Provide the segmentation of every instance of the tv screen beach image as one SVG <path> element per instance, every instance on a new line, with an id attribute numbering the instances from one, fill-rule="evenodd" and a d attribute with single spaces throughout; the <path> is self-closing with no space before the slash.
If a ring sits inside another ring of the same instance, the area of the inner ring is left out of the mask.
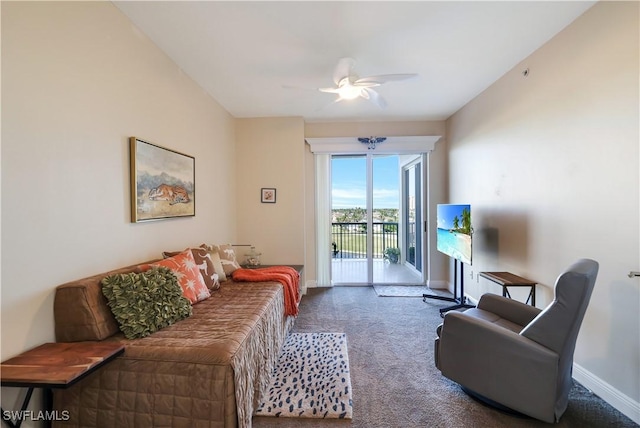
<path id="1" fill-rule="evenodd" d="M 464 263 L 471 265 L 472 257 L 472 233 L 471 224 L 470 205 L 439 204 L 437 208 L 437 250 L 447 255 Z"/>

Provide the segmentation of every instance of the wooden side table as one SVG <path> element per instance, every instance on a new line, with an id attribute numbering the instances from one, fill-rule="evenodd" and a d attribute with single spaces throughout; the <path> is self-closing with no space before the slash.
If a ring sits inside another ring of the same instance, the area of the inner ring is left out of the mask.
<path id="1" fill-rule="evenodd" d="M 67 388 L 94 372 L 124 352 L 124 345 L 113 342 L 75 342 L 71 343 L 47 343 L 25 352 L 0 364 L 1 387 L 17 387 L 28 388 L 26 396 L 19 412 L 6 411 L 0 407 L 2 418 L 9 427 L 20 427 L 27 414 L 26 410 L 32 395 L 34 388 L 42 388 L 45 412 L 44 418 L 37 418 L 44 421 L 46 426 L 51 426 L 52 418 L 63 418 L 69 416 L 64 414 L 58 415 L 53 413 L 53 389 L 60 388 Z M 17 413 L 17 417 L 10 416 Z"/>
<path id="2" fill-rule="evenodd" d="M 536 303 L 535 299 L 536 299 L 535 287 L 537 283 L 528 279 L 516 275 L 509 272 L 480 272 L 479 275 L 489 280 L 502 286 L 503 291 L 502 295 L 505 297 L 512 298 L 507 287 L 530 287 L 531 289 L 529 294 L 525 303 L 528 304 L 531 300 L 531 306 L 535 307 Z"/>

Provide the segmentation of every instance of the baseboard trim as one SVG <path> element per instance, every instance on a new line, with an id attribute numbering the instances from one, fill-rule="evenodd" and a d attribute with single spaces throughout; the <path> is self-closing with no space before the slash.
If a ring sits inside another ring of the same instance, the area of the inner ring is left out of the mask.
<path id="1" fill-rule="evenodd" d="M 445 289 L 449 291 L 449 284 L 447 281 L 439 280 L 428 280 L 427 283 L 428 287 L 435 289 Z"/>
<path id="2" fill-rule="evenodd" d="M 475 306 L 477 306 L 478 302 L 478 300 L 470 296 L 465 293 L 466 299 L 468 301 L 466 302 Z"/>
<path id="3" fill-rule="evenodd" d="M 633 420 L 635 423 L 640 424 L 640 402 L 634 400 L 630 397 L 615 388 L 603 380 L 574 362 L 573 367 L 573 377 L 575 380 L 601 398 L 626 416 Z"/>
<path id="4" fill-rule="evenodd" d="M 447 281 L 437 280 L 432 280 L 427 282 L 427 287 L 438 290 L 445 290 L 453 294 L 453 288 L 451 284 Z M 478 300 L 472 297 L 465 293 L 467 303 L 477 306 Z"/>

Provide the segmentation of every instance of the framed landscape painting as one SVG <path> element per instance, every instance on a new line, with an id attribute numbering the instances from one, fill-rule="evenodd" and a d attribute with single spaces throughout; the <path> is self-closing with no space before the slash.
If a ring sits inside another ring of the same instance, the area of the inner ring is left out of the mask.
<path id="1" fill-rule="evenodd" d="M 181 217 L 195 216 L 195 158 L 191 156 L 141 140 L 135 137 L 130 137 L 131 200 L 131 221 L 136 222 Z"/>

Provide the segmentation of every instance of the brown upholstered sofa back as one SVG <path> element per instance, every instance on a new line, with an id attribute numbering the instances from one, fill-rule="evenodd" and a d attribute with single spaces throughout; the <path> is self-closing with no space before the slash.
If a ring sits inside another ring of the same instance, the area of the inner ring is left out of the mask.
<path id="1" fill-rule="evenodd" d="M 101 341 L 121 331 L 113 315 L 105 297 L 102 292 L 101 280 L 109 275 L 122 273 L 139 272 L 139 266 L 156 260 L 138 264 L 114 270 L 64 284 L 57 287 L 54 300 L 54 312 L 56 342 Z"/>

